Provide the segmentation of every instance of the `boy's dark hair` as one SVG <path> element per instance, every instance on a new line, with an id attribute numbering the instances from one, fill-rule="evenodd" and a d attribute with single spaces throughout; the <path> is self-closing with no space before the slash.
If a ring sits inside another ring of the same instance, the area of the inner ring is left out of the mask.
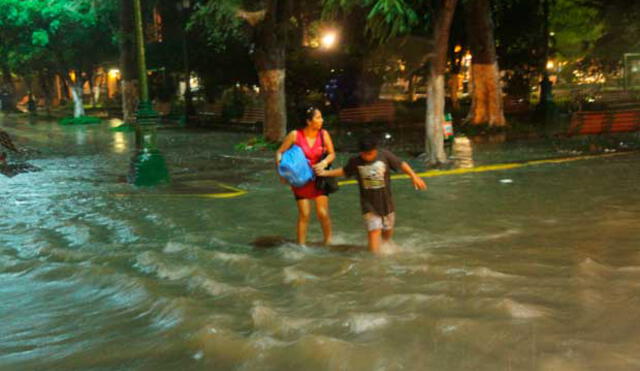
<path id="1" fill-rule="evenodd" d="M 358 147 L 360 152 L 365 152 L 377 149 L 378 144 L 378 140 L 377 137 L 371 134 L 369 134 L 360 138 L 358 143 Z"/>

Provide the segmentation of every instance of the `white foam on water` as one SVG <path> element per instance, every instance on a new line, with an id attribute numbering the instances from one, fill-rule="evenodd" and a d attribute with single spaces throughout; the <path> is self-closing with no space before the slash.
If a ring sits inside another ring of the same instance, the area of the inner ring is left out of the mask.
<path id="1" fill-rule="evenodd" d="M 202 350 L 198 350 L 192 357 L 193 359 L 198 360 L 202 360 L 204 357 L 204 352 Z"/>
<path id="2" fill-rule="evenodd" d="M 254 328 L 258 330 L 273 334 L 284 335 L 288 334 L 297 330 L 306 325 L 311 321 L 305 320 L 292 321 L 284 317 L 271 308 L 258 302 L 255 302 L 251 310 L 251 316 Z"/>
<path id="3" fill-rule="evenodd" d="M 391 321 L 387 315 L 379 314 L 374 314 L 362 313 L 360 314 L 354 314 L 346 321 L 345 325 L 349 327 L 350 331 L 354 333 L 359 334 L 366 332 L 383 328 L 389 325 Z"/>
<path id="4" fill-rule="evenodd" d="M 547 317 L 549 314 L 549 309 L 545 308 L 541 306 L 529 304 L 523 304 L 511 299 L 502 299 L 498 305 L 498 307 L 506 311 L 511 317 L 521 319 L 530 319 L 543 317 Z"/>
<path id="5" fill-rule="evenodd" d="M 60 248 L 50 247 L 45 247 L 40 250 L 39 253 L 42 256 L 49 256 L 58 259 L 66 261 L 72 260 L 76 261 L 80 261 L 87 260 L 96 255 L 94 254 L 89 254 L 76 250 Z"/>
<path id="6" fill-rule="evenodd" d="M 383 297 L 374 304 L 374 307 L 380 309 L 387 309 L 404 308 L 408 306 L 421 306 L 426 304 L 433 300 L 434 296 L 423 294 L 396 294 Z"/>
<path id="7" fill-rule="evenodd" d="M 480 234 L 465 236 L 456 236 L 447 238 L 447 241 L 442 241 L 450 247 L 452 243 L 455 244 L 470 244 L 478 242 L 490 241 L 503 239 L 512 237 L 521 233 L 522 231 L 519 229 L 512 228 L 501 232 L 485 234 Z"/>
<path id="8" fill-rule="evenodd" d="M 286 267 L 283 271 L 284 279 L 283 277 L 283 282 L 288 285 L 298 286 L 306 283 L 310 281 L 314 281 L 320 278 L 314 275 L 297 269 L 293 267 Z"/>
<path id="9" fill-rule="evenodd" d="M 616 270 L 623 273 L 637 274 L 635 273 L 640 274 L 640 266 L 624 266 L 626 267 L 621 267 Z"/>
<path id="10" fill-rule="evenodd" d="M 395 242 L 391 241 L 385 243 L 382 243 L 380 246 L 379 256 L 388 256 L 397 254 L 403 251 L 403 249 L 398 246 Z"/>
<path id="11" fill-rule="evenodd" d="M 289 343 L 275 338 L 271 336 L 267 336 L 259 334 L 253 334 L 251 337 L 251 341 L 250 343 L 253 348 L 263 351 L 269 350 L 275 348 L 282 348 L 288 345 Z"/>
<path id="12" fill-rule="evenodd" d="M 182 323 L 186 318 L 185 313 L 189 312 L 186 306 L 186 301 L 182 299 L 169 299 L 164 298 L 160 299 L 157 299 L 151 303 L 147 310 L 139 315 L 139 317 L 145 317 L 149 314 L 152 318 L 151 327 L 161 331 L 174 328 Z"/>
<path id="13" fill-rule="evenodd" d="M 401 274 L 403 275 L 408 274 L 425 273 L 430 272 L 434 269 L 430 265 L 424 264 L 419 265 L 395 265 L 389 268 L 394 274 Z"/>
<path id="14" fill-rule="evenodd" d="M 173 253 L 182 252 L 189 249 L 190 247 L 191 246 L 181 243 L 172 241 L 168 241 L 170 242 L 167 242 L 163 250 L 163 252 L 169 254 Z"/>
<path id="15" fill-rule="evenodd" d="M 147 251 L 137 255 L 135 266 L 142 270 L 144 273 L 155 273 L 160 279 L 175 280 L 181 280 L 191 276 L 195 268 L 190 266 L 180 265 L 182 264 L 171 265 L 165 262 L 152 251 Z"/>
<path id="16" fill-rule="evenodd" d="M 214 258 L 214 259 L 219 260 L 225 262 L 240 262 L 248 260 L 252 258 L 249 255 L 245 254 L 226 253 L 226 252 L 215 251 L 213 254 Z"/>
<path id="17" fill-rule="evenodd" d="M 469 273 L 471 275 L 476 276 L 484 278 L 515 278 L 519 276 L 504 273 L 497 271 L 491 269 L 486 267 L 480 267 L 472 269 Z"/>
<path id="18" fill-rule="evenodd" d="M 209 332 L 208 329 L 204 329 L 196 335 L 196 341 L 198 344 L 198 348 L 197 352 L 202 352 L 204 361 L 210 360 L 214 360 L 215 369 L 234 369 L 248 360 L 254 358 L 257 353 L 255 348 L 251 344 L 250 339 L 230 330 L 219 330 L 214 333 Z"/>
<path id="19" fill-rule="evenodd" d="M 286 243 L 280 248 L 278 252 L 280 256 L 285 259 L 291 261 L 299 261 L 309 256 L 309 252 L 310 248 L 290 243 Z"/>
<path id="20" fill-rule="evenodd" d="M 60 227 L 56 228 L 56 232 L 61 233 L 69 243 L 72 246 L 83 246 L 88 244 L 91 236 L 90 229 L 87 225 L 76 223 L 67 223 L 67 225 Z"/>
<path id="21" fill-rule="evenodd" d="M 242 288 L 237 288 L 228 284 L 220 282 L 202 275 L 198 274 L 189 279 L 188 285 L 192 289 L 199 288 L 214 296 L 218 296 L 230 294 L 238 292 L 242 290 Z"/>
<path id="22" fill-rule="evenodd" d="M 580 274 L 587 276 L 591 278 L 603 278 L 606 276 L 608 276 L 614 272 L 614 269 L 611 267 L 597 262 L 590 258 L 585 258 L 578 266 Z"/>
<path id="23" fill-rule="evenodd" d="M 250 312 L 254 327 L 257 330 L 262 334 L 267 333 L 274 336 L 283 337 L 298 336 L 315 331 L 321 328 L 333 326 L 337 324 L 338 320 L 334 319 L 316 318 L 294 317 L 282 314 L 271 308 L 259 301 L 255 301 Z"/>
<path id="24" fill-rule="evenodd" d="M 172 280 L 181 280 L 186 278 L 190 276 L 194 270 L 192 267 L 184 266 L 174 267 L 176 266 L 169 266 L 162 264 L 158 264 L 156 267 L 156 273 L 158 277 L 162 279 Z"/>
<path id="25" fill-rule="evenodd" d="M 343 267 L 333 274 L 332 273 L 331 278 L 334 278 L 342 276 L 347 274 L 352 271 L 355 267 L 356 266 L 355 263 L 350 263 L 343 266 Z"/>
<path id="26" fill-rule="evenodd" d="M 229 246 L 229 243 L 228 242 L 218 238 L 214 237 L 209 237 L 208 242 L 211 245 L 218 247 L 225 247 Z"/>

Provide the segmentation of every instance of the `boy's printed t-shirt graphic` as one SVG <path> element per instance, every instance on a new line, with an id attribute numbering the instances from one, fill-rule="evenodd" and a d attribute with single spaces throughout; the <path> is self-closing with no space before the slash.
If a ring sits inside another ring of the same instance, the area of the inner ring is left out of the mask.
<path id="1" fill-rule="evenodd" d="M 384 162 L 379 160 L 369 165 L 364 165 L 358 166 L 358 170 L 362 181 L 362 187 L 365 189 L 380 189 L 385 187 L 385 178 L 386 166 Z"/>
<path id="2" fill-rule="evenodd" d="M 398 171 L 401 169 L 402 161 L 389 151 L 380 149 L 377 156 L 372 162 L 366 162 L 359 156 L 352 157 L 343 169 L 347 177 L 356 177 L 359 185 L 360 195 L 361 210 L 363 214 L 372 213 L 381 216 L 389 215 L 395 210 L 390 184 L 390 171 Z"/>

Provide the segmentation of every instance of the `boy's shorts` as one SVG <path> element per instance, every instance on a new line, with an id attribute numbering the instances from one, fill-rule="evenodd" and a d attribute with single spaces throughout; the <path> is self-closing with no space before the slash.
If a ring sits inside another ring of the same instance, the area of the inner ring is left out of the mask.
<path id="1" fill-rule="evenodd" d="M 394 228 L 395 220 L 395 213 L 393 212 L 385 216 L 381 216 L 374 213 L 370 212 L 363 215 L 365 225 L 368 231 L 381 230 L 391 230 Z"/>

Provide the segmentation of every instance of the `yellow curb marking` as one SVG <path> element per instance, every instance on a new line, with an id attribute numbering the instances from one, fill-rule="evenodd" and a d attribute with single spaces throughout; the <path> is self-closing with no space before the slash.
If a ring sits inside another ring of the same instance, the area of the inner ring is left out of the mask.
<path id="1" fill-rule="evenodd" d="M 470 168 L 462 168 L 447 170 L 432 170 L 416 174 L 420 177 L 426 178 L 442 176 L 505 170 L 545 164 L 565 163 L 570 162 L 592 159 L 627 155 L 640 153 L 640 151 L 630 151 L 628 152 L 622 152 L 592 155 L 579 156 L 560 158 L 536 160 L 519 163 L 511 163 L 481 166 Z M 218 186 L 231 192 L 207 193 L 164 193 L 160 194 L 136 193 L 115 194 L 115 196 L 121 197 L 134 196 L 189 197 L 194 198 L 225 199 L 240 197 L 249 192 L 220 182 L 213 182 Z M 357 180 L 345 180 L 338 182 L 341 185 L 348 185 L 357 184 Z M 409 175 L 401 174 L 391 176 L 391 179 L 408 179 Z"/>
<path id="2" fill-rule="evenodd" d="M 244 195 L 249 192 L 223 183 L 217 182 L 213 182 L 218 186 L 225 189 L 232 191 L 230 192 L 206 193 L 126 193 L 116 194 L 114 195 L 119 197 L 136 196 L 178 197 L 205 198 L 222 199 L 239 197 Z"/>
<path id="3" fill-rule="evenodd" d="M 432 170 L 425 172 L 417 173 L 418 177 L 425 178 L 471 173 L 476 173 L 492 171 L 506 170 L 531 166 L 556 163 L 563 163 L 591 159 L 627 155 L 640 153 L 640 151 L 630 151 L 628 152 L 622 152 L 593 155 L 578 156 L 561 158 L 536 160 L 520 163 L 511 163 L 491 165 L 482 166 L 470 168 L 461 168 L 449 170 Z M 409 179 L 409 176 L 404 174 L 392 175 L 390 179 Z M 357 180 L 345 180 L 338 183 L 340 185 L 348 185 L 357 184 Z"/>

